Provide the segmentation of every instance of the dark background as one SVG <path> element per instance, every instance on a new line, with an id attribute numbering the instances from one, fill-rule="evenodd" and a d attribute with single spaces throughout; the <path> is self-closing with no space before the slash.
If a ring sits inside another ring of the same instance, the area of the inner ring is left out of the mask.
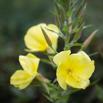
<path id="1" fill-rule="evenodd" d="M 44 23 L 48 24 L 51 23 L 55 23 L 54 16 L 48 11 L 53 11 L 54 9 L 54 4 L 53 0 L 0 0 L 0 103 L 50 103 L 46 99 L 42 94 L 43 90 L 43 88 L 35 87 L 30 86 L 25 89 L 20 91 L 13 86 L 10 85 L 10 77 L 16 70 L 21 69 L 22 69 L 19 63 L 18 58 L 19 55 L 25 55 L 28 53 L 23 50 L 26 48 L 23 39 L 25 34 L 29 27 L 40 23 Z M 94 56 L 91 57 L 91 59 L 94 59 L 96 68 L 94 73 L 92 77 L 91 78 L 91 82 L 92 82 L 100 78 L 100 80 L 97 84 L 103 89 L 103 59 L 100 54 L 98 49 L 99 47 L 103 53 L 103 0 L 86 0 L 84 1 L 88 3 L 86 13 L 85 22 L 86 20 L 85 25 L 92 25 L 92 27 L 85 29 L 82 34 L 81 38 L 78 42 L 82 44 L 85 40 L 94 30 L 99 29 L 99 30 L 93 39 L 91 43 L 87 49 L 85 50 L 87 54 L 92 54 L 90 53 L 98 52 L 98 54 Z M 83 90 L 80 91 L 71 95 L 71 96 L 68 103 L 102 103 L 100 99 L 100 94 L 103 98 L 103 90 L 102 93 L 98 93 L 95 87 L 95 85 L 88 87 L 85 91 Z M 39 70 L 44 76 L 52 80 L 55 78 L 55 73 L 50 65 L 44 64 L 45 63 L 40 63 Z M 58 46 L 59 45 L 58 51 L 64 50 L 63 49 L 63 45 L 64 45 L 63 39 L 59 38 Z M 39 57 L 45 58 L 45 55 L 42 53 L 33 53 L 35 54 Z M 76 52 L 78 49 L 78 47 L 74 47 L 76 48 L 72 48 L 72 52 Z"/>

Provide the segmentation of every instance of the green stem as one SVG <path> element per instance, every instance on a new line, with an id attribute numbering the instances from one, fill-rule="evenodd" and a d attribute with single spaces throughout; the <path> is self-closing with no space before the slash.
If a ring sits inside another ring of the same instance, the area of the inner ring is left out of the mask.
<path id="1" fill-rule="evenodd" d="M 58 52 L 51 46 L 50 46 L 53 51 L 57 54 Z"/>
<path id="2" fill-rule="evenodd" d="M 71 88 L 68 88 L 66 91 L 61 97 L 65 96 L 66 94 Z"/>

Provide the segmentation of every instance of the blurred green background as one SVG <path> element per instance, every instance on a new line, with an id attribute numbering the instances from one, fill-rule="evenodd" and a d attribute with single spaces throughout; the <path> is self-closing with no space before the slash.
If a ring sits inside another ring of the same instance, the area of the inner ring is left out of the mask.
<path id="1" fill-rule="evenodd" d="M 10 85 L 10 77 L 16 70 L 21 69 L 22 69 L 19 63 L 18 58 L 19 55 L 25 55 L 28 53 L 23 50 L 26 48 L 23 39 L 26 32 L 31 26 L 41 23 L 45 23 L 47 24 L 51 23 L 55 23 L 54 16 L 48 11 L 53 11 L 54 9 L 54 4 L 53 0 L 0 0 L 0 103 L 50 103 L 42 94 L 41 92 L 43 92 L 43 88 L 35 87 L 30 86 L 25 89 L 20 91 L 13 86 Z M 98 54 L 94 56 L 90 57 L 95 60 L 96 69 L 91 79 L 92 82 L 100 78 L 100 81 L 97 83 L 99 87 L 96 88 L 96 85 L 91 86 L 86 89 L 85 91 L 81 90 L 71 95 L 70 100 L 69 98 L 68 103 L 102 103 L 103 99 L 103 59 L 100 54 L 98 48 L 100 48 L 103 54 L 103 0 L 86 0 L 84 1 L 88 3 L 87 7 L 85 20 L 85 24 L 88 25 L 93 25 L 93 26 L 84 30 L 82 34 L 81 38 L 78 42 L 82 44 L 85 40 L 94 30 L 99 29 L 99 30 L 93 39 L 91 43 L 87 49 L 85 51 L 89 54 L 96 52 L 98 52 Z M 55 73 L 50 65 L 44 64 L 45 63 L 40 63 L 39 70 L 44 76 L 52 80 L 55 78 Z M 59 51 L 63 50 L 63 46 L 64 44 L 63 39 L 59 38 L 58 46 L 59 45 L 58 51 Z M 46 58 L 44 54 L 42 53 L 34 53 L 39 57 Z M 76 52 L 78 49 L 78 47 L 74 47 L 76 48 L 72 48 L 72 52 Z"/>

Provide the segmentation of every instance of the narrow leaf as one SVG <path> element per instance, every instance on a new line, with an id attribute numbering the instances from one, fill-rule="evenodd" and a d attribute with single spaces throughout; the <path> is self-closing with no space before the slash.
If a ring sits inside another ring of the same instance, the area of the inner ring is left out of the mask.
<path id="1" fill-rule="evenodd" d="M 46 54 L 48 56 L 55 56 L 57 54 L 51 53 L 43 53 Z"/>
<path id="2" fill-rule="evenodd" d="M 76 34 L 75 33 L 74 39 L 77 41 L 79 38 L 81 34 L 84 24 L 85 23 L 83 23 Z"/>
<path id="3" fill-rule="evenodd" d="M 33 82 L 29 85 L 34 86 L 41 86 L 43 85 L 39 82 Z"/>
<path id="4" fill-rule="evenodd" d="M 72 46 L 82 46 L 84 44 L 78 43 L 76 43 Z"/>
<path id="5" fill-rule="evenodd" d="M 94 55 L 98 54 L 98 52 L 94 52 L 96 53 L 89 54 L 90 57 Z"/>
<path id="6" fill-rule="evenodd" d="M 57 13 L 52 11 L 48 11 L 54 15 L 57 15 Z"/>
<path id="7" fill-rule="evenodd" d="M 96 84 L 100 79 L 97 79 L 97 80 L 91 83 L 90 84 L 89 86 Z"/>
<path id="8" fill-rule="evenodd" d="M 53 102 L 53 100 L 48 96 L 44 94 L 43 95 L 51 102 Z"/>

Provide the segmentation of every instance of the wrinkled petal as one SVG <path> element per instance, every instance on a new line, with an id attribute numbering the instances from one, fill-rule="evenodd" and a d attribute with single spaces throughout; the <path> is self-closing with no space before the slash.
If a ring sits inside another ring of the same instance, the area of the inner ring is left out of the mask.
<path id="1" fill-rule="evenodd" d="M 57 41 L 58 35 L 55 33 L 48 30 L 46 29 L 50 29 L 53 30 L 57 32 L 59 32 L 59 30 L 55 25 L 51 24 L 47 26 L 45 23 L 40 23 L 42 24 L 39 24 L 30 28 L 27 32 L 24 38 L 25 43 L 28 48 L 31 49 L 32 53 L 34 51 L 35 52 L 40 51 L 44 51 L 48 48 L 50 47 L 48 46 L 42 32 L 41 27 L 44 29 L 50 39 L 52 43 L 53 48 L 56 49 L 57 47 Z"/>
<path id="2" fill-rule="evenodd" d="M 37 75 L 37 72 L 35 72 L 30 76 L 29 74 L 22 70 L 18 70 L 11 76 L 10 80 L 10 84 L 13 84 L 14 86 L 20 88 L 18 89 L 22 89 L 26 88 Z"/>
<path id="3" fill-rule="evenodd" d="M 54 63 L 58 65 L 63 62 L 64 63 L 66 64 L 64 65 L 68 65 L 68 59 L 71 52 L 70 50 L 66 51 L 63 51 L 59 53 L 55 56 L 54 57 L 53 59 Z"/>
<path id="4" fill-rule="evenodd" d="M 90 83 L 89 80 L 83 81 L 85 80 L 79 79 L 79 78 L 75 76 L 76 77 L 67 75 L 66 80 L 65 82 L 70 86 L 76 88 L 80 88 L 85 89 L 89 84 Z"/>
<path id="5" fill-rule="evenodd" d="M 84 64 L 83 62 L 83 65 L 82 65 L 78 63 L 78 65 L 76 66 L 74 70 L 76 75 L 82 79 L 85 80 L 89 79 L 92 75 L 95 69 L 94 62 L 95 61 L 91 61 L 91 62 L 87 64 L 88 63 Z M 84 61 L 85 62 L 83 59 L 82 62 Z"/>
<path id="6" fill-rule="evenodd" d="M 26 72 L 31 75 L 34 71 L 37 72 L 38 67 L 40 59 L 33 55 L 33 54 L 30 53 L 26 56 L 24 56 L 20 55 L 19 57 L 19 61 L 21 65 Z"/>

